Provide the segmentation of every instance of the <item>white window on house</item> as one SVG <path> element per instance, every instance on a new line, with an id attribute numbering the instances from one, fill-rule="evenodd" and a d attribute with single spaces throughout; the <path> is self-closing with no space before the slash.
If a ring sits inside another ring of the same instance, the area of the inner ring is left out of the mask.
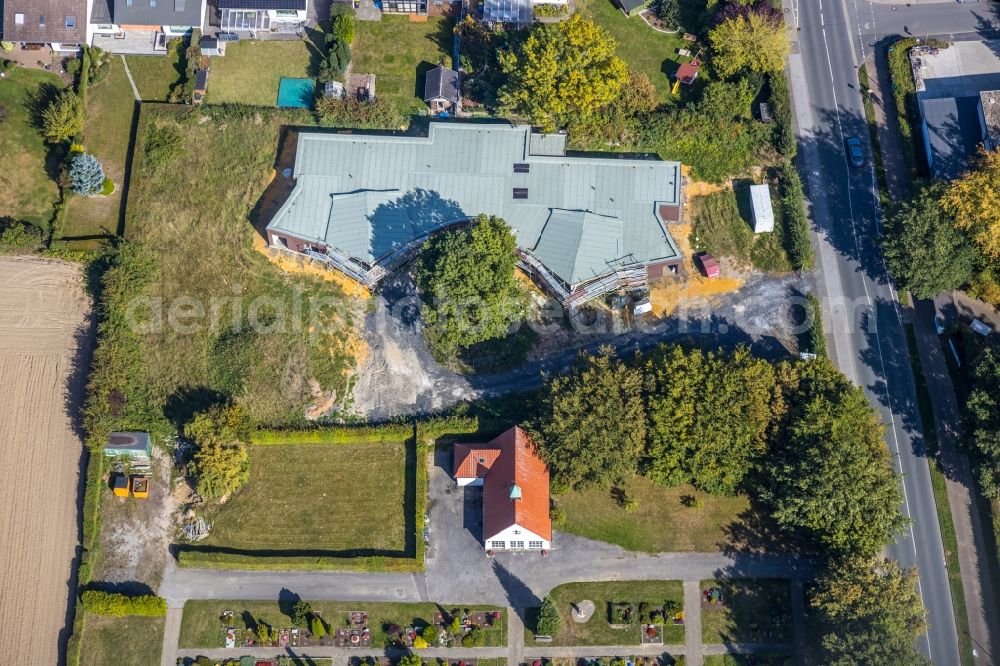
<path id="1" fill-rule="evenodd" d="M 24 20 L 25 18 L 23 13 L 16 13 L 15 16 L 15 25 L 22 25 L 24 24 Z"/>
<path id="2" fill-rule="evenodd" d="M 514 549 L 523 549 L 524 547 L 524 541 L 512 541 L 511 544 L 511 548 Z"/>
<path id="3" fill-rule="evenodd" d="M 502 540 L 494 540 L 490 542 L 490 547 L 493 549 L 506 549 L 506 542 Z"/>
<path id="4" fill-rule="evenodd" d="M 543 546 L 543 541 L 529 541 L 529 548 L 532 549 L 541 549 Z"/>

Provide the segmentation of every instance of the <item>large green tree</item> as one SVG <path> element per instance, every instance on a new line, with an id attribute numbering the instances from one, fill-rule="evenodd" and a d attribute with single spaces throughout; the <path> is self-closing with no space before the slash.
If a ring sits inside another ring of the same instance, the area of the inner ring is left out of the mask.
<path id="1" fill-rule="evenodd" d="M 747 348 L 740 347 L 731 356 L 696 350 L 687 351 L 677 346 L 662 346 L 646 363 L 649 427 L 646 474 L 659 482 L 674 485 L 689 482 L 710 493 L 731 494 L 736 492 L 746 475 L 767 451 L 769 430 L 775 417 L 772 409 L 781 402 L 776 399 L 776 384 L 773 366 L 765 360 L 753 357 Z"/>
<path id="2" fill-rule="evenodd" d="M 773 516 L 782 527 L 801 533 L 831 555 L 874 554 L 893 539 L 906 523 L 900 512 L 901 499 L 900 482 L 883 439 L 882 429 L 862 390 L 851 384 L 825 357 L 799 364 L 787 390 L 790 409 L 784 430 L 775 438 L 774 453 L 768 464 L 771 483 L 764 496 L 773 504 Z"/>
<path id="3" fill-rule="evenodd" d="M 250 438 L 250 417 L 243 408 L 237 405 L 217 405 L 194 415 L 184 428 L 185 437 L 196 445 L 192 466 L 199 494 L 208 498 L 221 497 L 239 489 L 249 479 L 249 457 L 245 443 Z"/>
<path id="4" fill-rule="evenodd" d="M 944 210 L 940 200 L 945 186 L 939 182 L 922 188 L 910 199 L 905 201 L 887 217 L 881 241 L 888 267 L 902 288 L 910 290 L 917 298 L 932 298 L 940 292 L 953 290 L 969 282 L 975 270 L 977 256 L 975 249 L 965 233 L 956 228 L 954 218 Z"/>
<path id="5" fill-rule="evenodd" d="M 85 117 L 85 111 L 82 99 L 71 90 L 67 89 L 59 93 L 42 112 L 42 128 L 45 139 L 51 143 L 61 143 L 70 139 L 82 131 Z"/>
<path id="6" fill-rule="evenodd" d="M 427 328 L 427 334 L 437 357 L 452 355 L 460 348 L 507 335 L 513 324 L 524 318 L 525 300 L 514 274 L 517 261 L 515 238 L 510 228 L 500 217 L 480 216 L 471 225 L 433 235 L 424 245 L 417 271 L 418 282 L 423 298 L 422 317 Z"/>
<path id="7" fill-rule="evenodd" d="M 996 498 L 1000 493 L 1000 351 L 993 349 L 987 349 L 980 358 L 975 361 L 974 378 L 974 387 L 967 402 L 967 408 L 973 445 L 977 449 L 980 459 L 977 469 L 980 484 L 987 497 Z"/>
<path id="8" fill-rule="evenodd" d="M 611 348 L 602 348 L 597 355 L 583 354 L 578 365 L 567 374 L 553 378 L 546 387 L 538 430 L 541 440 L 539 453 L 548 465 L 557 483 L 582 488 L 593 486 L 605 487 L 624 482 L 634 474 L 645 443 L 645 419 L 641 372 L 618 359 Z"/>
<path id="9" fill-rule="evenodd" d="M 569 19 L 556 24 L 535 24 L 528 36 L 520 46 L 510 51 L 500 51 L 497 55 L 507 80 L 499 95 L 502 112 L 518 116 L 528 116 L 546 131 L 551 132 L 575 119 L 588 116 L 614 100 L 629 79 L 625 62 L 615 54 L 617 43 L 609 33 L 589 20 L 582 19 L 577 13 Z"/>
<path id="10" fill-rule="evenodd" d="M 724 76 L 728 77 L 744 69 L 765 73 L 783 72 L 785 60 L 790 52 L 790 44 L 785 33 L 785 29 L 780 19 L 762 13 L 752 12 L 747 14 L 727 19 L 711 30 L 709 36 L 712 47 L 714 67 Z"/>
<path id="11" fill-rule="evenodd" d="M 820 576 L 810 595 L 810 603 L 816 613 L 824 664 L 835 666 L 851 666 L 858 664 L 877 666 L 910 666 L 929 663 L 915 650 L 916 639 L 926 631 L 925 616 L 913 570 L 904 571 L 892 560 L 873 562 L 867 558 L 851 558 L 835 564 Z"/>

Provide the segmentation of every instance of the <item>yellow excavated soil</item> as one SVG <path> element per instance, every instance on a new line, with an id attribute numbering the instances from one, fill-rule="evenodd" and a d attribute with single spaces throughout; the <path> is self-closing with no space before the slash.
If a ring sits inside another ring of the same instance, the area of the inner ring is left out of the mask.
<path id="1" fill-rule="evenodd" d="M 255 233 L 253 239 L 253 248 L 268 258 L 274 264 L 286 272 L 312 275 L 337 284 L 345 294 L 366 299 L 371 297 L 371 291 L 337 271 L 328 269 L 307 258 L 300 256 L 292 256 L 281 251 L 269 248 L 263 238 Z"/>
<path id="2" fill-rule="evenodd" d="M 707 278 L 703 276 L 693 261 L 693 254 L 689 241 L 691 227 L 689 223 L 670 225 L 670 233 L 677 244 L 683 259 L 684 275 L 677 277 L 666 277 L 650 285 L 650 299 L 654 315 L 664 317 L 673 314 L 679 307 L 706 304 L 711 305 L 718 297 L 738 290 L 744 285 L 744 279 L 737 277 L 727 277 Z"/>

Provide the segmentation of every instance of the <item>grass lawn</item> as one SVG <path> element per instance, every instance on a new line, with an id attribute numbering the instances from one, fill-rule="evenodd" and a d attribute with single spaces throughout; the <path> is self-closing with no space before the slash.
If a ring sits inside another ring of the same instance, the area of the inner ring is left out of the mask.
<path id="1" fill-rule="evenodd" d="M 134 96 L 120 59 L 116 57 L 110 60 L 111 68 L 106 79 L 99 84 L 88 89 L 87 116 L 84 132 L 85 147 L 102 162 L 106 175 L 114 181 L 116 189 L 112 195 L 100 198 L 70 197 L 67 204 L 63 238 L 100 235 L 112 235 L 117 233 L 129 138 L 134 108 Z M 88 241 L 92 247 L 100 243 L 96 239 Z"/>
<path id="2" fill-rule="evenodd" d="M 631 513 L 625 512 L 607 490 L 593 489 L 581 492 L 574 491 L 558 496 L 557 503 L 566 516 L 566 523 L 557 529 L 564 531 L 619 545 L 629 550 L 649 552 L 675 552 L 686 551 L 705 552 L 718 551 L 720 544 L 730 542 L 727 528 L 740 521 L 740 516 L 751 507 L 746 497 L 720 497 L 701 492 L 690 486 L 666 487 L 638 475 L 629 483 L 628 494 L 639 499 L 639 508 Z M 696 498 L 700 506 L 685 506 L 683 500 L 686 496 Z"/>
<path id="3" fill-rule="evenodd" d="M 6 114 L 6 120 L 0 127 L 0 153 L 4 158 L 0 173 L 0 217 L 7 216 L 31 222 L 46 230 L 52 215 L 52 207 L 58 197 L 58 187 L 46 169 L 47 147 L 34 122 L 31 104 L 42 91 L 42 86 L 64 87 L 59 76 L 40 70 L 15 67 L 7 70 L 7 77 L 0 82 L 0 103 Z"/>
<path id="4" fill-rule="evenodd" d="M 707 644 L 756 643 L 790 643 L 792 638 L 790 586 L 788 580 L 754 580 L 701 581 L 701 589 L 705 591 L 715 586 L 721 587 L 724 608 L 702 608 L 702 641 Z"/>
<path id="5" fill-rule="evenodd" d="M 302 40 L 288 41 L 269 41 L 243 40 L 228 43 L 225 56 L 211 58 L 209 87 L 206 101 L 213 104 L 236 103 L 272 107 L 276 106 L 280 78 L 308 78 L 315 51 L 313 45 Z"/>
<path id="6" fill-rule="evenodd" d="M 772 186 L 772 205 L 776 222 L 775 231 L 755 234 L 752 228 L 752 214 L 749 191 L 749 184 L 740 182 L 736 186 L 736 192 L 727 190 L 692 199 L 692 248 L 696 251 L 708 251 L 714 255 L 731 257 L 765 271 L 787 272 L 791 270 L 791 265 L 784 248 L 780 225 L 781 215 L 780 202 L 776 190 Z"/>
<path id="7" fill-rule="evenodd" d="M 392 101 L 402 113 L 411 114 L 427 109 L 423 96 L 424 74 L 437 65 L 443 57 L 449 66 L 454 24 L 450 19 L 429 17 L 426 22 L 411 22 L 407 16 L 384 16 L 381 21 L 358 21 L 351 68 L 354 73 L 376 75 L 375 90 L 377 96 Z"/>
<path id="8" fill-rule="evenodd" d="M 242 601 L 208 600 L 186 601 L 184 609 L 179 642 L 180 649 L 216 648 L 223 645 L 221 616 L 224 611 L 232 611 L 235 617 L 234 625 L 238 631 L 256 626 L 256 621 L 261 620 L 277 628 L 291 627 L 291 608 L 299 598 L 293 593 L 286 601 Z M 318 612 L 333 629 L 348 626 L 348 612 L 353 611 L 368 612 L 373 648 L 388 646 L 390 642 L 386 629 L 391 623 L 403 628 L 410 626 L 416 628 L 425 627 L 433 623 L 435 611 L 453 612 L 458 607 L 431 603 L 398 603 L 310 601 L 313 611 Z M 461 606 L 465 610 L 500 610 L 502 615 L 499 625 L 484 632 L 487 647 L 501 647 L 507 644 L 506 609 L 492 606 Z"/>
<path id="9" fill-rule="evenodd" d="M 179 301 L 200 304 L 205 316 L 192 318 L 190 326 L 159 326 L 143 339 L 142 352 L 146 370 L 140 380 L 152 403 L 162 405 L 164 416 L 180 423 L 219 394 L 238 397 L 258 421 L 273 426 L 301 420 L 303 407 L 331 396 L 344 397 L 358 344 L 354 325 L 364 313 L 364 299 L 346 295 L 335 283 L 315 275 L 285 273 L 252 247 L 256 233 L 250 220 L 271 178 L 281 125 L 303 123 L 303 115 L 274 110 L 244 116 L 209 107 L 196 118 L 187 118 L 187 106 L 179 123 L 177 110 L 145 107 L 141 118 L 127 209 L 126 237 L 150 250 L 156 258 L 156 274 L 148 292 L 162 298 L 164 313 Z M 180 146 L 155 170 L 146 163 L 145 137 L 152 124 L 179 135 Z M 219 316 L 208 317 L 214 306 Z"/>
<path id="10" fill-rule="evenodd" d="M 703 660 L 704 666 L 748 666 L 752 664 L 759 666 L 792 666 L 797 663 L 794 658 L 786 653 L 764 652 L 760 652 L 752 654 L 705 655 Z"/>
<path id="11" fill-rule="evenodd" d="M 657 100 L 661 103 L 671 101 L 672 75 L 683 61 L 690 60 L 677 55 L 677 48 L 692 47 L 684 42 L 679 34 L 667 34 L 653 30 L 638 16 L 627 18 L 611 0 L 577 0 L 577 11 L 585 18 L 590 18 L 614 36 L 618 43 L 617 54 L 627 62 L 629 68 L 646 74 L 657 89 Z"/>
<path id="12" fill-rule="evenodd" d="M 406 446 L 401 443 L 388 444 L 251 446 L 251 481 L 230 500 L 207 511 L 206 519 L 212 526 L 210 535 L 198 544 L 233 547 L 247 550 L 324 551 L 385 551 L 402 553 L 406 548 L 408 523 L 413 520 L 413 507 L 406 504 L 405 466 L 407 461 Z"/>
<path id="13" fill-rule="evenodd" d="M 611 582 L 571 583 L 558 586 L 550 592 L 560 612 L 561 628 L 551 642 L 536 644 L 541 647 L 554 646 L 614 646 L 641 645 L 641 627 L 638 611 L 639 604 L 646 603 L 651 609 L 662 608 L 665 601 L 671 601 L 683 607 L 683 590 L 681 581 L 617 581 Z M 610 613 L 609 604 L 628 603 L 633 605 L 635 621 L 628 629 L 613 628 L 609 623 Z M 586 623 L 576 623 L 571 616 L 573 604 L 590 599 L 595 605 L 595 613 Z M 684 643 L 684 626 L 668 624 L 664 628 L 664 644 L 673 645 Z M 535 611 L 525 623 L 525 641 L 528 648 L 534 645 Z"/>
<path id="14" fill-rule="evenodd" d="M 106 617 L 94 615 L 87 615 L 81 645 L 80 663 L 95 666 L 146 666 L 160 662 L 164 630 L 165 618 L 132 616 L 124 617 Z"/>
<path id="15" fill-rule="evenodd" d="M 172 90 L 182 79 L 185 75 L 185 66 L 181 59 L 184 49 L 184 40 L 178 39 L 171 41 L 171 45 L 165 55 L 149 56 L 128 56 L 126 60 L 136 86 L 143 101 L 156 101 L 163 102 L 167 101 Z M 117 57 L 112 59 L 121 62 Z"/>

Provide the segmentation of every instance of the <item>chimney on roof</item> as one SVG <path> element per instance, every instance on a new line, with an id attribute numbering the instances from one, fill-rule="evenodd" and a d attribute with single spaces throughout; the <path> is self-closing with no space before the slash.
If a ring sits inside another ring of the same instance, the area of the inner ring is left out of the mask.
<path id="1" fill-rule="evenodd" d="M 522 497 L 522 492 L 520 487 L 516 484 L 513 484 L 510 489 L 509 496 L 511 500 L 520 500 Z"/>

